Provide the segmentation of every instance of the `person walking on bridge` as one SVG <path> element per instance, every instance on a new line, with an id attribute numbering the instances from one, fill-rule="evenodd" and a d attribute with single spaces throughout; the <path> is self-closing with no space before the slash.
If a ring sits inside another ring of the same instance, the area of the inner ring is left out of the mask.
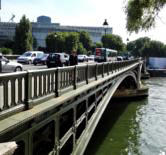
<path id="1" fill-rule="evenodd" d="M 73 50 L 70 55 L 69 60 L 69 64 L 70 66 L 74 66 L 78 64 L 77 52 L 74 50 Z M 71 72 L 70 73 L 69 77 L 70 81 L 70 84 L 73 84 L 74 80 L 74 70 Z M 77 75 L 76 74 L 76 76 L 77 76 Z"/>
<path id="2" fill-rule="evenodd" d="M 74 50 L 73 50 L 70 55 L 69 60 L 70 67 L 71 66 L 73 66 L 78 64 L 77 52 Z"/>

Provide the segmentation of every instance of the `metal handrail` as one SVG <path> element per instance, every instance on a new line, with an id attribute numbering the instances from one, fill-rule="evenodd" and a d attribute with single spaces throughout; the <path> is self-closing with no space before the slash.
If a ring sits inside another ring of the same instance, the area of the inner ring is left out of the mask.
<path id="1" fill-rule="evenodd" d="M 42 98 L 44 99 L 47 95 L 54 94 L 54 96 L 60 96 L 59 91 L 67 88 L 72 87 L 72 89 L 77 89 L 77 85 L 80 83 L 85 82 L 87 85 L 91 79 L 97 80 L 98 78 L 103 77 L 118 71 L 137 62 L 137 63 L 141 60 L 137 59 L 134 60 L 130 60 L 118 62 L 112 62 L 93 64 L 81 65 L 56 68 L 48 69 L 36 70 L 26 71 L 14 73 L 9 73 L 0 75 L 0 119 L 3 112 L 3 115 L 6 110 L 7 112 L 12 108 L 17 109 L 16 107 L 21 104 L 24 105 L 24 109 L 28 109 L 33 107 L 33 103 L 35 103 L 35 100 Z"/>

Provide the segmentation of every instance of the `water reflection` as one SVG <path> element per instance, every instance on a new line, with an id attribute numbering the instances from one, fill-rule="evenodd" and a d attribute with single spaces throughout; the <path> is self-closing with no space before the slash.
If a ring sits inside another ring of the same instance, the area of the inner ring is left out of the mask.
<path id="1" fill-rule="evenodd" d="M 138 137 L 140 133 L 139 127 L 139 123 L 141 120 L 141 112 L 136 113 L 145 103 L 146 105 L 146 100 L 142 101 L 141 99 L 141 101 L 133 102 L 132 101 L 126 102 L 114 101 L 110 103 L 99 124 L 96 130 L 92 139 L 89 144 L 87 149 L 85 153 L 85 155 L 108 155 L 133 154 L 139 154 L 138 147 L 139 143 L 138 141 Z"/>
<path id="2" fill-rule="evenodd" d="M 101 120 L 91 140 L 85 153 L 85 155 L 165 155 L 166 149 L 166 102 L 165 104 L 166 98 L 165 94 L 166 90 L 166 78 L 152 78 L 146 82 L 150 89 L 149 92 L 150 94 L 148 98 L 144 99 L 139 99 L 136 101 L 115 101 L 111 102 Z"/>

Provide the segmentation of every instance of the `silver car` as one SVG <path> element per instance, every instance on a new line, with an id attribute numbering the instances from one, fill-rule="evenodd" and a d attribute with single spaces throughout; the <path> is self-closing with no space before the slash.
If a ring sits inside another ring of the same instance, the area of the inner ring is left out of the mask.
<path id="1" fill-rule="evenodd" d="M 2 67 L 2 72 L 11 72 L 22 71 L 23 69 L 23 68 L 22 64 L 12 61 L 10 61 L 6 58 L 3 56 L 2 57 L 1 61 Z"/>

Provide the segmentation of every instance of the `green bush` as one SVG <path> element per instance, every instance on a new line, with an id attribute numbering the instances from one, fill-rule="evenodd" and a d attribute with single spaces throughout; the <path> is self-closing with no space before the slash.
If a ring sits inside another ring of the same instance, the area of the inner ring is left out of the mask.
<path id="1" fill-rule="evenodd" d="M 0 53 L 5 54 L 5 55 L 8 54 L 12 54 L 13 53 L 12 49 L 8 48 L 0 48 Z"/>

